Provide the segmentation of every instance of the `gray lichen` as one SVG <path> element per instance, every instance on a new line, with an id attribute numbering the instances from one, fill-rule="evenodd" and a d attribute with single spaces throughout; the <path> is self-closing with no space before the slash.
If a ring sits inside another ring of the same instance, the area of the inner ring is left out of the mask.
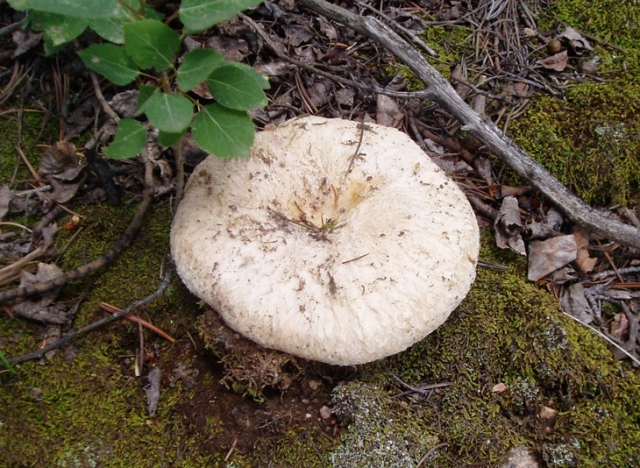
<path id="1" fill-rule="evenodd" d="M 406 468 L 416 466 L 421 456 L 437 443 L 437 438 L 428 432 L 419 419 L 412 425 L 409 412 L 388 398 L 385 392 L 374 385 L 361 382 L 350 382 L 336 387 L 333 392 L 332 402 L 335 414 L 345 423 L 350 424 L 343 436 L 343 444 L 331 454 L 332 465 L 336 468 L 348 468 L 377 466 L 391 468 Z"/>

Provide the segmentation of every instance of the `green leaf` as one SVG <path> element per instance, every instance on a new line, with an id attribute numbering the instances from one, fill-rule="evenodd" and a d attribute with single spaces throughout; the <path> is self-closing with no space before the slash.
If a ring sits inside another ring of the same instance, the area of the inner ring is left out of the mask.
<path id="1" fill-rule="evenodd" d="M 42 31 L 52 47 L 56 47 L 70 42 L 84 32 L 88 24 L 86 19 L 79 18 L 35 11 L 29 12 L 29 19 L 32 29 L 38 31 Z"/>
<path id="2" fill-rule="evenodd" d="M 147 137 L 147 131 L 143 124 L 133 119 L 121 119 L 117 125 L 117 131 L 114 140 L 110 146 L 103 149 L 103 152 L 108 156 L 115 159 L 124 159 L 131 158 L 139 154 L 146 145 Z"/>
<path id="3" fill-rule="evenodd" d="M 172 133 L 177 133 L 181 132 L 187 128 L 191 122 L 193 115 L 193 105 L 189 99 L 181 95 L 156 93 L 149 98 L 145 104 L 145 112 L 150 122 L 161 131 Z"/>
<path id="4" fill-rule="evenodd" d="M 89 20 L 89 27 L 95 31 L 99 36 L 108 41 L 117 44 L 124 44 L 124 32 L 122 26 L 123 20 L 119 18 L 95 18 Z"/>
<path id="5" fill-rule="evenodd" d="M 224 62 L 224 57 L 210 49 L 196 49 L 186 54 L 178 71 L 178 84 L 181 91 L 186 92 L 191 90 L 201 83 L 206 80 L 213 70 Z"/>
<path id="6" fill-rule="evenodd" d="M 52 44 L 48 37 L 44 36 L 44 55 L 48 57 L 62 51 L 68 44 L 63 44 L 56 46 Z"/>
<path id="7" fill-rule="evenodd" d="M 158 72 L 163 71 L 171 67 L 173 62 L 173 56 L 180 48 L 180 41 L 178 33 L 160 21 L 151 19 L 146 19 L 124 25 L 125 45 L 126 50 L 135 63 L 144 69 L 154 67 Z"/>
<path id="8" fill-rule="evenodd" d="M 82 59 L 87 67 L 102 75 L 117 85 L 123 86 L 133 82 L 140 73 L 137 66 L 126 53 L 123 47 L 112 44 L 97 44 L 78 52 L 78 54 Z"/>
<path id="9" fill-rule="evenodd" d="M 242 68 L 235 65 L 228 64 L 217 68 L 212 72 L 207 81 L 208 88 L 213 97 L 221 104 L 227 107 L 238 110 L 247 110 L 262 107 L 267 104 L 267 99 L 265 93 L 253 74 Z"/>
<path id="10" fill-rule="evenodd" d="M 158 137 L 158 141 L 164 146 L 168 147 L 173 145 L 183 136 L 185 132 L 171 133 L 160 131 Z"/>
<path id="11" fill-rule="evenodd" d="M 192 135 L 197 144 L 206 151 L 223 158 L 234 157 L 250 157 L 255 134 L 254 126 L 249 116 L 244 112 L 232 110 L 218 104 L 212 104 L 202 108 L 201 112 L 196 117 L 192 126 Z"/>
<path id="12" fill-rule="evenodd" d="M 28 9 L 74 17 L 83 18 L 100 18 L 109 17 L 115 14 L 118 4 L 118 0 L 9 0 L 9 4 L 16 10 L 23 11 Z"/>
<path id="13" fill-rule="evenodd" d="M 180 19 L 184 26 L 183 34 L 190 34 L 202 31 L 211 27 L 221 21 L 229 19 L 238 13 L 248 8 L 262 3 L 262 0 L 183 0 L 180 9 Z"/>
<path id="14" fill-rule="evenodd" d="M 224 66 L 230 66 L 238 68 L 242 70 L 255 79 L 258 84 L 263 90 L 267 90 L 271 88 L 269 81 L 262 75 L 252 67 L 246 64 L 237 62 L 226 62 Z"/>
<path id="15" fill-rule="evenodd" d="M 137 114 L 140 114 L 145 112 L 149 98 L 152 96 L 157 89 L 155 86 L 141 84 L 139 87 L 139 92 L 137 102 L 138 109 Z"/>
<path id="16" fill-rule="evenodd" d="M 89 26 L 98 34 L 106 40 L 118 44 L 124 44 L 124 34 L 123 25 L 133 21 L 137 21 L 138 17 L 129 9 L 124 6 L 119 2 L 116 11 L 111 17 L 105 18 L 93 18 L 89 20 Z M 145 13 L 147 19 L 156 19 L 160 20 L 165 16 L 150 7 L 146 4 Z M 124 0 L 135 10 L 140 12 L 140 4 L 139 0 Z"/>

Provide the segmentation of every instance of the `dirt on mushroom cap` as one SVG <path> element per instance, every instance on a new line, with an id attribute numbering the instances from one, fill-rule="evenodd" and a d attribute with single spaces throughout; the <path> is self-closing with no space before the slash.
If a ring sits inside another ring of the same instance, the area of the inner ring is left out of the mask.
<path id="1" fill-rule="evenodd" d="M 343 365 L 372 361 L 402 351 L 441 325 L 466 295 L 475 276 L 479 239 L 476 218 L 464 195 L 406 134 L 383 126 L 306 116 L 257 134 L 252 158 L 225 160 L 210 156 L 195 169 L 175 218 L 171 236 L 172 251 L 180 276 L 192 292 L 216 309 L 231 328 L 262 345 L 313 360 Z"/>

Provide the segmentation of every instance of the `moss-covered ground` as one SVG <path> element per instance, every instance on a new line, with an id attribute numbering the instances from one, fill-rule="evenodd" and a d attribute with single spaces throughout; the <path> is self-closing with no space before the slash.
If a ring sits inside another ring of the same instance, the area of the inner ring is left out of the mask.
<path id="1" fill-rule="evenodd" d="M 538 94 L 528 112 L 510 126 L 511 137 L 563 182 L 590 204 L 634 204 L 640 201 L 640 120 L 640 7 L 637 2 L 608 0 L 562 0 L 546 11 L 539 25 L 543 29 L 563 30 L 567 25 L 587 33 L 595 50 L 593 56 L 599 59 L 598 73 L 606 79 L 604 83 L 591 80 L 566 89 L 562 99 Z"/>

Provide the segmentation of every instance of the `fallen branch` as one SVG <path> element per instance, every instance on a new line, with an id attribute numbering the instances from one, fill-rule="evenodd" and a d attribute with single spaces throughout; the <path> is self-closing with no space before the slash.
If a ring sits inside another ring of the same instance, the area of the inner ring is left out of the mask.
<path id="1" fill-rule="evenodd" d="M 299 0 L 298 3 L 328 18 L 336 21 L 378 42 L 402 60 L 427 86 L 425 96 L 440 105 L 463 124 L 462 129 L 469 132 L 484 143 L 491 151 L 513 169 L 517 174 L 526 179 L 570 219 L 578 225 L 599 235 L 622 244 L 640 249 L 640 229 L 608 218 L 585 203 L 562 184 L 525 152 L 519 148 L 490 120 L 482 117 L 461 99 L 450 84 L 436 69 L 432 67 L 420 53 L 391 29 L 373 17 L 361 16 L 322 0 Z"/>

